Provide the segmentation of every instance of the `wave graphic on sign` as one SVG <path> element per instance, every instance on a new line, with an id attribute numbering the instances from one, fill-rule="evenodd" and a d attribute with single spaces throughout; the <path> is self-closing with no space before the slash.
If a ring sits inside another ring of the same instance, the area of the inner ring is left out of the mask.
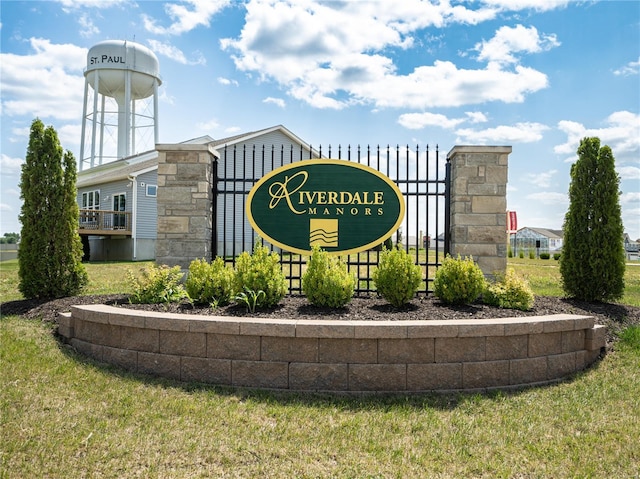
<path id="1" fill-rule="evenodd" d="M 338 219 L 310 219 L 310 246 L 331 247 L 338 247 Z"/>

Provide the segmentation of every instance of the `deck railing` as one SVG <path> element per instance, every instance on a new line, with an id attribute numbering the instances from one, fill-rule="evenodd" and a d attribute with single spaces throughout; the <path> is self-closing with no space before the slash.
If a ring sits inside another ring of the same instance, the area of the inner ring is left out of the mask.
<path id="1" fill-rule="evenodd" d="M 130 235 L 132 230 L 131 225 L 131 212 L 107 210 L 96 210 L 80 209 L 79 214 L 79 233 L 91 235 Z"/>

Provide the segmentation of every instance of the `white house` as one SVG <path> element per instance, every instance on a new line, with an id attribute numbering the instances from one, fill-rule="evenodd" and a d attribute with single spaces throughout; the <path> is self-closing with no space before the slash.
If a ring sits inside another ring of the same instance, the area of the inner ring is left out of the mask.
<path id="1" fill-rule="evenodd" d="M 77 199 L 80 210 L 79 231 L 85 247 L 85 259 L 96 260 L 155 260 L 155 248 L 157 233 L 157 224 L 158 152 L 153 150 L 80 171 L 77 178 Z M 218 177 L 231 178 L 248 184 L 282 164 L 318 156 L 306 143 L 282 125 L 272 127 L 217 140 L 204 136 L 180 143 L 210 145 L 218 153 Z M 218 217 L 218 230 L 224 230 L 223 217 L 233 221 L 234 217 L 245 214 L 238 205 L 223 198 L 222 202 L 227 213 Z M 253 159 L 264 156 L 269 160 L 264 163 L 247 161 L 247 167 L 242 159 Z M 229 181 L 229 187 L 232 191 L 238 187 L 238 181 Z M 234 222 L 237 228 L 248 228 L 241 222 Z M 226 196 L 234 196 L 230 191 Z"/>
<path id="2" fill-rule="evenodd" d="M 551 253 L 561 250 L 563 245 L 563 234 L 562 230 L 556 230 L 544 228 L 530 227 L 523 227 L 514 234 L 510 235 L 510 240 L 512 251 L 516 254 L 522 251 L 535 251 Z"/>

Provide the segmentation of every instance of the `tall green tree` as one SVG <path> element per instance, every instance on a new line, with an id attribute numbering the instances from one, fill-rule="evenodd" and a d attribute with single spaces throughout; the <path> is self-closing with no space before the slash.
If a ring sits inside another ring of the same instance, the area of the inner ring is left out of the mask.
<path id="1" fill-rule="evenodd" d="M 78 232 L 78 206 L 76 200 L 76 163 L 73 154 L 69 151 L 64 152 L 54 128 L 50 126 L 45 128 L 41 120 L 37 119 L 32 122 L 26 160 L 22 167 L 20 186 L 23 203 L 20 216 L 22 226 L 19 253 L 19 289 L 26 298 L 53 298 L 71 296 L 78 293 L 87 283 L 87 273 L 81 261 L 83 253 L 81 241 Z"/>
<path id="2" fill-rule="evenodd" d="M 560 263 L 560 269 L 564 291 L 567 296 L 588 301 L 608 301 L 618 299 L 624 294 L 625 255 L 623 241 L 624 231 L 619 200 L 619 177 L 615 171 L 613 154 L 609 146 L 600 147 L 599 137 L 583 138 L 578 149 L 578 161 L 572 165 L 569 192 L 570 205 L 565 217 L 563 250 Z"/>

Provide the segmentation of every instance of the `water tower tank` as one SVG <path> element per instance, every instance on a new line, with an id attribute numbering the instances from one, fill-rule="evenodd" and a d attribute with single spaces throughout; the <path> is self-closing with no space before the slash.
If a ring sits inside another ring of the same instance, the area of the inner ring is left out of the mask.
<path id="1" fill-rule="evenodd" d="M 109 40 L 94 45 L 87 54 L 87 65 L 84 73 L 85 79 L 84 111 L 83 115 L 80 170 L 86 162 L 91 166 L 102 163 L 104 159 L 118 159 L 140 152 L 136 132 L 142 129 L 153 129 L 153 145 L 146 149 L 151 149 L 158 141 L 157 100 L 158 87 L 161 83 L 158 60 L 155 54 L 145 46 L 133 42 L 117 40 Z M 153 97 L 152 112 L 141 111 L 139 101 Z M 117 128 L 117 135 L 110 135 L 108 129 Z M 113 144 L 113 137 L 117 137 L 117 143 Z M 85 145 L 90 146 L 85 155 Z"/>

